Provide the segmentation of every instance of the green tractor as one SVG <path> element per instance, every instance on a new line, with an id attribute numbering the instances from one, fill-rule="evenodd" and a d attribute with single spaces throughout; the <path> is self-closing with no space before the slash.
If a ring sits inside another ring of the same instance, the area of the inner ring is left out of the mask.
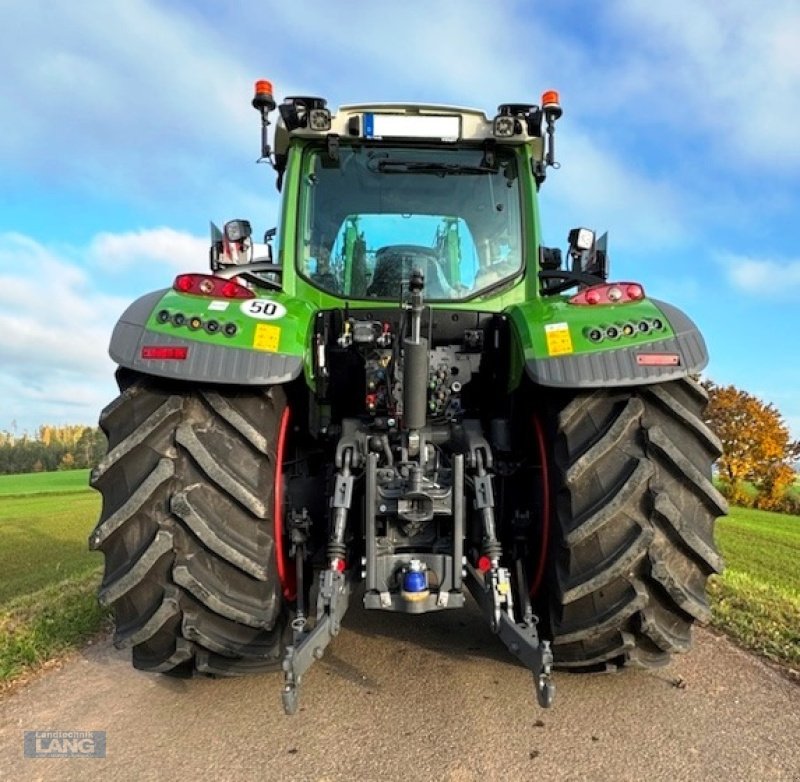
<path id="1" fill-rule="evenodd" d="M 702 421 L 707 398 L 695 375 L 708 363 L 704 340 L 688 317 L 674 307 L 649 297 L 637 282 L 609 282 L 606 239 L 583 227 L 569 232 L 567 255 L 541 245 L 537 198 L 549 167 L 555 167 L 555 124 L 562 113 L 557 92 L 545 92 L 540 105 L 502 104 L 492 119 L 473 109 L 407 104 L 347 105 L 333 115 L 321 98 L 289 96 L 280 106 L 273 140 L 269 116 L 276 108 L 270 82 L 258 81 L 253 104 L 262 117 L 262 158 L 273 166 L 283 198 L 279 222 L 258 244 L 244 219 L 211 230 L 210 274 L 180 274 L 171 287 L 138 298 L 119 319 L 110 344 L 121 394 L 100 415 L 110 450 L 91 475 L 104 507 L 89 544 L 106 555 L 100 598 L 116 615 L 115 645 L 131 648 L 135 668 L 166 673 L 232 675 L 282 669 L 284 709 L 295 711 L 302 676 L 336 636 L 353 595 L 371 610 L 417 614 L 462 609 L 468 589 L 497 636 L 532 673 L 539 704 L 553 703 L 553 667 L 590 671 L 663 664 L 690 645 L 692 624 L 709 619 L 706 578 L 723 567 L 713 539 L 714 522 L 727 508 L 710 480 L 720 443 Z"/>

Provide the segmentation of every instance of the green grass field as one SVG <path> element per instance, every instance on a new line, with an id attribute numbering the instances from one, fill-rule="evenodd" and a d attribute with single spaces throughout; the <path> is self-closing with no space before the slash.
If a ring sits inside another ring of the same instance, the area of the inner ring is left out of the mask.
<path id="1" fill-rule="evenodd" d="M 85 489 L 81 493 L 26 495 L 12 498 L 0 496 L 0 574 L 0 605 L 12 598 L 29 593 L 58 581 L 82 575 L 102 565 L 102 555 L 88 550 L 87 538 L 98 515 L 101 498 L 94 492 Z"/>
<path id="2" fill-rule="evenodd" d="M 0 630 L 0 683 L 7 681 L 63 652 L 80 646 L 102 627 L 107 613 L 96 603 L 96 592 L 102 566 L 102 555 L 88 550 L 87 538 L 97 519 L 100 507 L 100 496 L 88 487 L 88 469 L 66 472 L 40 473 L 25 475 L 0 476 Z"/>
<path id="3" fill-rule="evenodd" d="M 0 475 L 0 497 L 48 493 L 46 494 L 61 493 L 87 492 L 89 488 L 88 484 L 90 471 L 87 469 L 58 472 L 45 472 L 16 475 Z"/>
<path id="4" fill-rule="evenodd" d="M 717 527 L 717 541 L 726 560 L 726 573 L 713 579 L 710 585 L 713 613 L 713 624 L 733 637 L 742 645 L 779 662 L 800 666 L 800 523 L 800 517 L 733 507 L 729 516 L 720 520 Z"/>
<path id="5" fill-rule="evenodd" d="M 88 551 L 87 539 L 100 511 L 100 496 L 88 488 L 88 470 L 0 477 L 0 676 L 1 684 L 69 649 L 77 648 L 104 626 L 108 614 L 98 606 L 95 595 L 102 568 L 102 555 Z M 732 636 L 741 645 L 783 663 L 800 667 L 800 542 L 800 517 L 733 507 L 730 516 L 718 522 L 717 539 L 726 561 L 726 572 L 710 582 L 714 626 Z"/>

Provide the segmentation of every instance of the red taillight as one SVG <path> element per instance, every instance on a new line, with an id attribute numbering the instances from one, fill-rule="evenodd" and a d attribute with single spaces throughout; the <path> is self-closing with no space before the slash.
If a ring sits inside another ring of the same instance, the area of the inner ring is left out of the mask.
<path id="1" fill-rule="evenodd" d="M 174 288 L 181 292 L 189 292 L 193 289 L 193 284 L 192 275 L 182 275 L 177 277 L 174 284 Z"/>
<path id="2" fill-rule="evenodd" d="M 213 298 L 244 299 L 255 298 L 255 294 L 244 286 L 231 280 L 223 279 L 212 275 L 198 274 L 185 274 L 177 276 L 172 287 L 182 293 Z"/>
<path id="3" fill-rule="evenodd" d="M 151 360 L 186 360 L 188 356 L 188 346 L 143 346 L 141 350 L 141 358 Z"/>
<path id="4" fill-rule="evenodd" d="M 600 284 L 584 289 L 569 300 L 569 304 L 582 305 L 619 304 L 644 299 L 645 293 L 643 288 L 639 283 L 622 282 L 620 283 Z"/>
<path id="5" fill-rule="evenodd" d="M 631 300 L 638 300 L 643 299 L 645 295 L 644 290 L 642 286 L 636 283 L 632 283 L 627 285 L 626 291 L 628 296 Z"/>
<path id="6" fill-rule="evenodd" d="M 226 298 L 251 298 L 252 296 L 251 292 L 234 282 L 228 281 L 222 286 L 221 291 L 222 296 Z"/>

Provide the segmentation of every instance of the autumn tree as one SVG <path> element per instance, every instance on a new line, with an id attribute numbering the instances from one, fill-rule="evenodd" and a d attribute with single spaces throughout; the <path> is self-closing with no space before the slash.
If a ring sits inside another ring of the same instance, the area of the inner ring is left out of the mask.
<path id="1" fill-rule="evenodd" d="M 750 500 L 742 487 L 748 481 L 754 484 L 759 493 L 756 501 L 759 507 L 778 509 L 795 476 L 791 463 L 800 456 L 800 442 L 792 442 L 789 430 L 775 406 L 731 385 L 721 387 L 707 380 L 704 384 L 709 394 L 709 403 L 705 419 L 723 443 L 723 454 L 718 463 L 720 474 L 727 484 L 729 499 L 734 503 L 744 504 Z"/>

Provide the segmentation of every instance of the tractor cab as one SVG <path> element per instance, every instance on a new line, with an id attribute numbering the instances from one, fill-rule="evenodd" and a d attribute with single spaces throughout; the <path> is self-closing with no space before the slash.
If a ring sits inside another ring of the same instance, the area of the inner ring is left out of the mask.
<path id="1" fill-rule="evenodd" d="M 273 150 L 268 139 L 269 114 L 275 107 L 269 82 L 258 82 L 253 104 L 262 114 L 262 158 L 272 163 L 285 199 L 297 204 L 295 234 L 284 236 L 284 263 L 292 263 L 298 278 L 324 294 L 347 300 L 397 300 L 413 268 L 422 272 L 428 301 L 467 301 L 521 282 L 528 259 L 537 259 L 539 250 L 533 187 L 543 183 L 547 166 L 554 165 L 553 123 L 561 114 L 557 92 L 544 93 L 542 107 L 524 104 L 502 104 L 493 120 L 477 109 L 407 104 L 363 104 L 343 106 L 333 115 L 322 98 L 288 97 L 279 107 Z M 545 143 L 542 130 L 545 121 L 549 143 Z"/>
<path id="2" fill-rule="evenodd" d="M 515 155 L 507 151 L 496 155 L 492 166 L 487 165 L 481 148 L 453 148 L 429 146 L 359 145 L 341 147 L 336 161 L 331 161 L 325 148 L 312 144 L 303 151 L 297 258 L 297 274 L 325 292 L 341 297 L 399 300 L 402 282 L 408 280 L 412 267 L 422 270 L 430 300 L 457 300 L 469 298 L 498 283 L 513 282 L 522 272 L 522 234 L 519 180 Z"/>

